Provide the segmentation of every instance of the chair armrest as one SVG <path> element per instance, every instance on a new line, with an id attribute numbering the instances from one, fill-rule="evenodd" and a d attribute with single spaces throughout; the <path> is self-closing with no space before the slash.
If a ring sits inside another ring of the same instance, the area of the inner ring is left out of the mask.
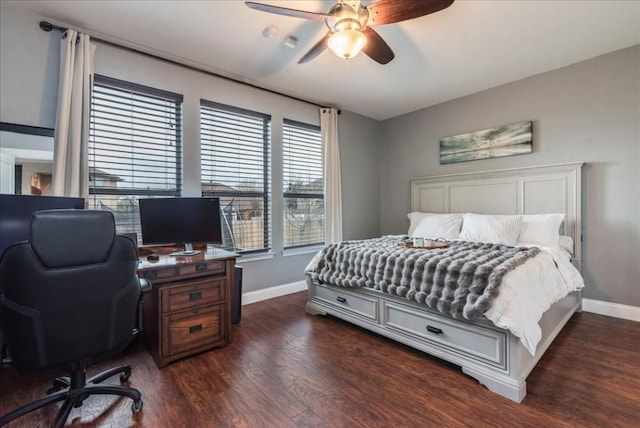
<path id="1" fill-rule="evenodd" d="M 144 278 L 139 278 L 139 279 L 141 294 L 145 294 L 152 290 L 152 285 L 151 283 L 148 279 Z"/>

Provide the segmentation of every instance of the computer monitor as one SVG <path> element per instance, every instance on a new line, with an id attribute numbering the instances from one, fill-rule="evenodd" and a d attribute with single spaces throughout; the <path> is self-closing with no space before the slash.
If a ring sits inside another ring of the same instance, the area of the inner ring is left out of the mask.
<path id="1" fill-rule="evenodd" d="M 142 237 L 143 245 L 157 245 L 166 244 L 170 245 L 185 244 L 185 251 L 175 253 L 189 255 L 198 253 L 192 249 L 192 243 L 209 243 L 222 244 L 221 228 L 220 205 L 218 198 L 164 198 L 140 199 L 139 203 Z"/>
<path id="2" fill-rule="evenodd" d="M 7 247 L 17 242 L 21 241 L 28 240 L 29 236 L 32 213 L 36 211 L 54 209 L 83 209 L 85 202 L 83 198 L 67 197 L 39 196 L 25 195 L 0 194 L 0 255 L 2 255 Z"/>

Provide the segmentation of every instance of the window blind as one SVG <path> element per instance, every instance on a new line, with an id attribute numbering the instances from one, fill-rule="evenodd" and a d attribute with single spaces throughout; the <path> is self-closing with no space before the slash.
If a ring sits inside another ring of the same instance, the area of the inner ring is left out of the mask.
<path id="1" fill-rule="evenodd" d="M 203 196 L 211 196 L 220 198 L 222 208 L 223 234 L 224 247 L 243 253 L 269 250 L 271 246 L 270 176 L 270 115 L 212 102 L 202 99 L 200 111 L 201 117 L 200 129 L 201 139 L 201 180 Z"/>
<path id="2" fill-rule="evenodd" d="M 324 194 L 322 141 L 320 127 L 285 119 L 283 123 L 283 164 L 284 208 L 283 212 L 284 240 L 284 248 L 324 243 Z"/>
<path id="3" fill-rule="evenodd" d="M 89 152 L 89 178 L 90 208 L 112 210 L 116 219 L 118 233 L 136 232 L 140 235 L 138 197 L 158 197 L 179 196 L 181 192 L 182 162 L 181 119 L 182 99 L 181 95 L 102 76 L 96 74 L 93 87 L 90 123 Z"/>

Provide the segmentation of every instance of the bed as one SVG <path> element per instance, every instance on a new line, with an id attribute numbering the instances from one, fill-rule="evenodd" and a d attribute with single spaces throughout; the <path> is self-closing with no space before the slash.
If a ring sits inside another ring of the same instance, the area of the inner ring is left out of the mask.
<path id="1" fill-rule="evenodd" d="M 529 217 L 545 214 L 564 214 L 558 233 L 564 237 L 563 251 L 538 245 L 540 253 L 505 275 L 502 286 L 489 311 L 472 320 L 443 313 L 404 295 L 395 295 L 386 287 L 347 287 L 319 279 L 316 256 L 307 268 L 306 277 L 309 293 L 306 311 L 313 315 L 332 315 L 371 331 L 460 366 L 464 373 L 476 379 L 490 390 L 513 401 L 521 402 L 526 394 L 526 378 L 573 314 L 581 309 L 580 275 L 581 265 L 581 163 L 565 164 L 436 176 L 410 180 L 411 212 L 438 213 L 475 213 L 479 219 L 491 215 L 525 215 Z M 576 280 L 572 287 L 554 297 L 535 314 L 535 309 L 521 309 L 532 305 L 515 300 L 513 290 L 537 290 L 550 286 L 547 282 L 564 282 L 555 278 L 563 275 L 561 270 Z M 528 336 L 502 318 L 530 318 L 528 330 L 537 330 Z M 548 274 L 537 273 L 536 263 L 553 265 Z M 540 287 L 533 287 L 530 283 L 535 276 Z"/>

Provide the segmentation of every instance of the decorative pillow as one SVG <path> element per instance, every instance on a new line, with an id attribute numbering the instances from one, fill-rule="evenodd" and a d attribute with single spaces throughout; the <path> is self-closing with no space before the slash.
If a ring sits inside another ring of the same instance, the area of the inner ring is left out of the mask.
<path id="1" fill-rule="evenodd" d="M 461 240 L 502 244 L 513 246 L 517 243 L 522 222 L 522 215 L 484 215 L 465 213 L 463 216 L 463 221 L 462 230 L 459 236 Z"/>
<path id="2" fill-rule="evenodd" d="M 442 238 L 448 240 L 457 239 L 459 235 L 462 222 L 462 214 L 452 213 L 454 214 L 433 214 L 423 213 L 417 225 L 410 236 L 415 237 L 428 238 L 433 239 Z"/>
<path id="3" fill-rule="evenodd" d="M 553 213 L 550 214 L 524 215 L 520 233 L 519 242 L 541 245 L 553 247 L 558 247 L 559 243 L 559 229 L 565 217 L 564 213 Z"/>

